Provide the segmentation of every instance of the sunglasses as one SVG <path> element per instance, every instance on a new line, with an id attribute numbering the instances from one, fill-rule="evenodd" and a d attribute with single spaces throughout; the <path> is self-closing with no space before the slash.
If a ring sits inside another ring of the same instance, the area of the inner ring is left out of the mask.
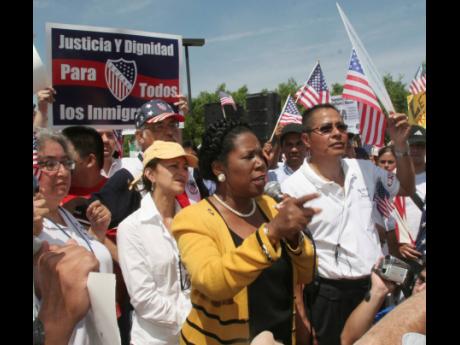
<path id="1" fill-rule="evenodd" d="M 348 127 L 348 125 L 342 122 L 339 122 L 334 124 L 332 123 L 327 123 L 323 124 L 320 126 L 315 128 L 307 129 L 307 132 L 316 132 L 321 135 L 324 135 L 332 133 L 334 127 L 342 133 L 346 132 Z"/>

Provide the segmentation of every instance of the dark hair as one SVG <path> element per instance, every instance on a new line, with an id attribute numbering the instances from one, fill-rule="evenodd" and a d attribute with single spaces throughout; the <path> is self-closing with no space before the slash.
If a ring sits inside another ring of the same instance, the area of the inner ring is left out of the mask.
<path id="1" fill-rule="evenodd" d="M 302 124 L 305 130 L 311 128 L 311 119 L 315 111 L 319 110 L 320 109 L 333 109 L 339 113 L 340 114 L 339 110 L 333 105 L 329 103 L 324 103 L 326 104 L 319 104 L 312 107 L 303 112 L 303 117 Z"/>
<path id="2" fill-rule="evenodd" d="M 192 142 L 194 141 L 188 140 L 184 141 L 183 141 L 182 147 L 185 149 L 186 148 L 190 148 L 194 150 L 196 152 L 198 152 L 197 146 Z"/>
<path id="3" fill-rule="evenodd" d="M 361 159 L 368 160 L 370 159 L 369 155 L 366 150 L 362 147 L 355 147 L 354 149 L 356 157 L 356 159 Z"/>
<path id="4" fill-rule="evenodd" d="M 143 170 L 142 177 L 141 179 L 143 184 L 143 190 L 148 192 L 152 191 L 153 184 L 144 174 L 145 170 L 148 168 L 155 169 L 158 163 L 159 163 L 159 159 L 155 158 L 151 160 L 150 160 Z"/>
<path id="5" fill-rule="evenodd" d="M 90 127 L 82 126 L 72 126 L 64 129 L 62 132 L 69 140 L 73 145 L 75 149 L 82 158 L 86 158 L 91 154 L 95 155 L 96 159 L 99 169 L 103 169 L 104 159 L 104 146 L 103 141 L 99 133 L 94 129 Z"/>
<path id="6" fill-rule="evenodd" d="M 394 149 L 395 148 L 391 145 L 387 146 L 385 146 L 380 149 L 379 149 L 377 157 L 378 157 L 378 159 L 384 154 L 389 152 L 390 153 L 395 157 L 396 157 Z"/>
<path id="7" fill-rule="evenodd" d="M 233 142 L 238 135 L 245 132 L 254 133 L 247 123 L 235 120 L 221 120 L 210 125 L 203 134 L 202 139 L 202 144 L 199 151 L 199 168 L 203 178 L 218 182 L 212 170 L 212 163 L 215 161 L 226 163 L 228 153 L 234 149 Z"/>

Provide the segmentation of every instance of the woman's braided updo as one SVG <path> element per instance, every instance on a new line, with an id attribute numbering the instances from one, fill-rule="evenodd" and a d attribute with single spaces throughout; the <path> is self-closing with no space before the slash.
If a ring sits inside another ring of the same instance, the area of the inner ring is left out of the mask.
<path id="1" fill-rule="evenodd" d="M 234 149 L 233 141 L 241 133 L 247 132 L 254 133 L 247 123 L 241 121 L 231 120 L 221 120 L 210 125 L 203 134 L 201 147 L 199 151 L 199 168 L 203 178 L 217 182 L 217 179 L 212 170 L 212 163 L 215 161 L 219 161 L 226 164 L 228 153 Z"/>

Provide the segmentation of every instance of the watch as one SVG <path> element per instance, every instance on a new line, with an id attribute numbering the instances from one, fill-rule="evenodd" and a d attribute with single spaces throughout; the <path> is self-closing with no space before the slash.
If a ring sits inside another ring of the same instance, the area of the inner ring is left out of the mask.
<path id="1" fill-rule="evenodd" d="M 44 345 L 45 343 L 45 332 L 43 324 L 39 318 L 38 317 L 33 320 L 33 345 Z"/>
<path id="2" fill-rule="evenodd" d="M 395 155 L 397 158 L 406 157 L 404 156 L 409 156 L 409 145 L 406 141 L 406 147 L 404 151 L 400 151 L 395 148 L 394 153 L 395 151 Z"/>

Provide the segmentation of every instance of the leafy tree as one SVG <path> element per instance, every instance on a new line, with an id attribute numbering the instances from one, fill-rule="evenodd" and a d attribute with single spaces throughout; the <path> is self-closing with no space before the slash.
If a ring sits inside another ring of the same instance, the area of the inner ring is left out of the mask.
<path id="1" fill-rule="evenodd" d="M 343 85 L 338 83 L 333 83 L 335 84 L 332 84 L 331 96 L 333 96 L 342 95 L 343 89 Z"/>
<path id="2" fill-rule="evenodd" d="M 405 113 L 407 112 L 407 97 L 409 93 L 406 88 L 406 84 L 402 82 L 403 75 L 398 75 L 398 80 L 394 80 L 391 74 L 387 73 L 383 77 L 384 84 L 392 102 L 396 112 L 400 112 Z"/>
<path id="3" fill-rule="evenodd" d="M 294 78 L 290 77 L 286 83 L 280 83 L 277 88 L 277 89 L 273 90 L 278 93 L 280 97 L 281 102 L 281 106 L 283 106 L 285 102 L 287 97 L 289 94 L 293 97 L 298 89 L 300 88 L 300 85 L 298 85 Z"/>

